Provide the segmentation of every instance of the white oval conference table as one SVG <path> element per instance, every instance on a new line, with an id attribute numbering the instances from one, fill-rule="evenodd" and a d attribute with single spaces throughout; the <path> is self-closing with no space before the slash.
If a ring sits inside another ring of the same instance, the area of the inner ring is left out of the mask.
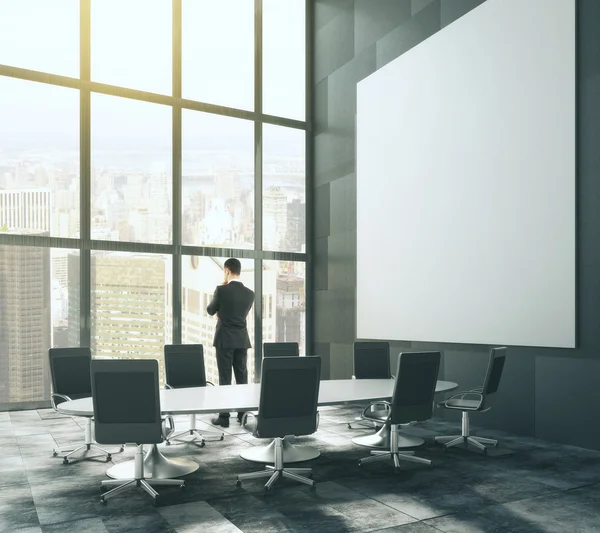
<path id="1" fill-rule="evenodd" d="M 258 411 L 260 392 L 260 384 L 247 384 L 209 387 L 160 390 L 161 409 L 162 415 L 209 414 L 231 411 Z M 347 379 L 345 380 L 323 380 L 320 384 L 318 406 L 325 406 L 356 402 L 367 402 L 377 400 L 388 400 L 392 397 L 395 380 L 391 379 L 359 380 Z M 144 460 L 144 470 L 146 475 L 155 478 L 170 478 L 179 477 L 192 473 L 200 467 L 197 463 L 186 459 L 165 457 L 155 444 L 148 451 Z M 284 463 L 302 462 L 316 458 L 320 455 L 320 451 L 308 446 L 296 446 L 285 440 L 284 445 Z M 66 415 L 84 417 L 93 417 L 92 397 L 64 402 L 58 405 L 57 410 Z M 272 463 L 274 456 L 272 444 L 262 446 L 252 446 L 240 454 L 246 460 L 263 463 Z M 130 479 L 134 472 L 134 461 L 126 461 L 110 468 L 107 472 L 108 476 L 117 479 Z M 448 392 L 457 388 L 457 383 L 438 380 L 436 386 L 436 393 Z M 411 447 L 423 444 L 423 440 L 417 437 L 405 437 L 410 440 L 403 443 L 403 447 Z"/>

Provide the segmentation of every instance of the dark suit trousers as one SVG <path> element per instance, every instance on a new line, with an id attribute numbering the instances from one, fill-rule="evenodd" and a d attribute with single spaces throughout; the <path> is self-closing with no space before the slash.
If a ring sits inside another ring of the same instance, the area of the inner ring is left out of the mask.
<path id="1" fill-rule="evenodd" d="M 219 377 L 219 385 L 228 385 L 232 384 L 232 369 L 235 376 L 236 384 L 248 384 L 247 361 L 247 348 L 216 348 L 216 355 Z M 227 418 L 231 415 L 228 411 L 227 413 L 219 413 L 219 417 Z M 244 412 L 240 412 L 237 416 L 242 416 Z"/>

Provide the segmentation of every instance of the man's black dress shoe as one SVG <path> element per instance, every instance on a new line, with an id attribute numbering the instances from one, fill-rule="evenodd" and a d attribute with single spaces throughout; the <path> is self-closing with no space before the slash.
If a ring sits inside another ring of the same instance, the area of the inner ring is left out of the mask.
<path id="1" fill-rule="evenodd" d="M 227 418 L 219 417 L 215 417 L 211 419 L 211 423 L 216 426 L 220 426 L 225 428 L 229 427 L 229 419 Z"/>
<path id="2" fill-rule="evenodd" d="M 240 425 L 242 422 L 242 416 L 238 415 L 237 416 L 237 420 Z"/>

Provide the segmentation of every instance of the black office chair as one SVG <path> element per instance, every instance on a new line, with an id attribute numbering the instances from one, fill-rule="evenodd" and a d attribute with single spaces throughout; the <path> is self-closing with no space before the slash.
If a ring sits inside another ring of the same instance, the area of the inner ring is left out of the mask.
<path id="1" fill-rule="evenodd" d="M 267 342 L 263 344 L 263 358 L 272 357 L 299 356 L 299 346 L 297 342 L 275 342 L 271 343 Z"/>
<path id="2" fill-rule="evenodd" d="M 287 435 L 309 435 L 317 430 L 317 409 L 320 381 L 321 357 L 313 357 L 275 357 L 263 359 L 262 367 L 261 388 L 258 414 L 245 413 L 242 423 L 245 428 L 249 416 L 255 417 L 252 435 L 258 438 L 274 438 L 274 451 L 273 466 L 267 465 L 265 470 L 237 475 L 237 486 L 241 485 L 241 480 L 269 477 L 264 489 L 268 491 L 279 477 L 285 477 L 314 487 L 314 481 L 300 474 L 307 474 L 312 477 L 312 468 L 285 468 L 283 461 L 283 438 Z"/>
<path id="3" fill-rule="evenodd" d="M 432 466 L 430 460 L 414 456 L 414 451 L 400 451 L 398 444 L 398 426 L 413 421 L 422 421 L 431 418 L 433 411 L 433 403 L 441 357 L 441 352 L 414 352 L 400 354 L 398 362 L 397 376 L 395 382 L 392 402 L 376 402 L 389 404 L 390 412 L 386 424 L 390 425 L 390 451 L 372 450 L 370 457 L 359 460 L 359 465 L 369 462 L 393 458 L 395 469 L 400 469 L 400 460 Z"/>
<path id="4" fill-rule="evenodd" d="M 498 440 L 474 436 L 470 434 L 469 412 L 484 412 L 489 410 L 492 406 L 495 394 L 498 389 L 505 363 L 506 347 L 491 348 L 488 366 L 483 386 L 457 393 L 437 405 L 446 409 L 462 411 L 462 426 L 461 435 L 435 437 L 435 441 L 444 445 L 444 449 L 464 443 L 466 447 L 470 444 L 484 453 L 488 453 L 486 445 L 497 446 Z"/>
<path id="5" fill-rule="evenodd" d="M 134 478 L 127 480 L 102 480 L 102 488 L 115 487 L 101 496 L 101 503 L 106 504 L 107 499 L 117 495 L 132 485 L 143 488 L 157 502 L 158 494 L 151 485 L 176 486 L 183 488 L 185 481 L 169 479 L 145 479 L 144 474 L 143 444 L 157 444 L 163 441 L 168 431 L 166 421 L 173 422 L 171 417 L 161 418 L 158 366 L 157 360 L 91 360 L 91 376 L 95 431 L 97 441 L 104 444 L 112 444 L 124 442 L 136 444 Z"/>
<path id="6" fill-rule="evenodd" d="M 378 342 L 356 341 L 354 344 L 354 370 L 353 379 L 389 379 L 393 378 L 390 369 L 390 346 L 388 342 Z M 371 427 L 377 428 L 381 425 L 380 421 L 376 422 L 361 415 L 354 419 L 354 421 L 348 423 L 348 428 L 353 429 L 352 424 L 367 424 Z M 373 406 L 372 411 L 379 407 L 377 414 L 378 418 L 386 418 L 389 413 L 387 406 L 377 404 Z"/>
<path id="7" fill-rule="evenodd" d="M 84 398 L 91 397 L 92 393 L 90 375 L 91 351 L 89 347 L 76 347 L 72 348 L 49 348 L 49 363 L 52 383 L 51 404 L 55 411 L 62 402 Z M 88 451 L 95 450 L 106 456 L 106 461 L 111 461 L 111 453 L 94 444 L 92 434 L 92 421 L 90 417 L 85 417 L 84 442 L 80 446 L 73 448 L 72 446 L 66 449 L 56 447 L 53 451 L 53 456 L 61 455 L 64 464 L 68 464 L 71 456 L 81 451 L 85 452 L 82 459 L 88 459 L 97 458 L 97 455 L 89 457 L 85 455 Z"/>
<path id="8" fill-rule="evenodd" d="M 211 382 L 206 380 L 203 350 L 203 344 L 188 344 L 186 345 L 164 345 L 165 379 L 165 387 L 173 389 L 195 387 L 204 387 L 208 385 L 215 386 Z M 205 437 L 223 441 L 224 433 L 200 433 L 196 428 L 196 414 L 189 414 L 190 426 L 188 430 L 169 436 L 165 442 L 168 446 L 174 440 L 185 442 L 192 442 L 199 439 L 201 448 L 205 445 Z M 193 436 L 191 440 L 183 441 L 182 436 Z"/>

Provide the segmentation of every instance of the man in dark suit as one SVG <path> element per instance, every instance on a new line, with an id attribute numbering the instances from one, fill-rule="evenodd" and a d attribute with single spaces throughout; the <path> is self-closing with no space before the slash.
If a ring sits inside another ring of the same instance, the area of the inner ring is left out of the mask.
<path id="1" fill-rule="evenodd" d="M 208 314 L 212 316 L 216 314 L 218 318 L 213 345 L 216 350 L 216 354 L 220 385 L 230 385 L 232 381 L 232 368 L 235 375 L 236 384 L 244 384 L 248 383 L 247 366 L 247 351 L 251 346 L 246 320 L 254 302 L 254 292 L 243 285 L 239 278 L 241 273 L 241 264 L 238 259 L 230 258 L 224 264 L 225 280 L 222 285 L 217 286 L 212 300 L 207 308 Z M 221 413 L 210 421 L 215 425 L 225 427 L 229 426 L 230 413 Z M 238 412 L 237 418 L 240 423 L 243 413 Z"/>

